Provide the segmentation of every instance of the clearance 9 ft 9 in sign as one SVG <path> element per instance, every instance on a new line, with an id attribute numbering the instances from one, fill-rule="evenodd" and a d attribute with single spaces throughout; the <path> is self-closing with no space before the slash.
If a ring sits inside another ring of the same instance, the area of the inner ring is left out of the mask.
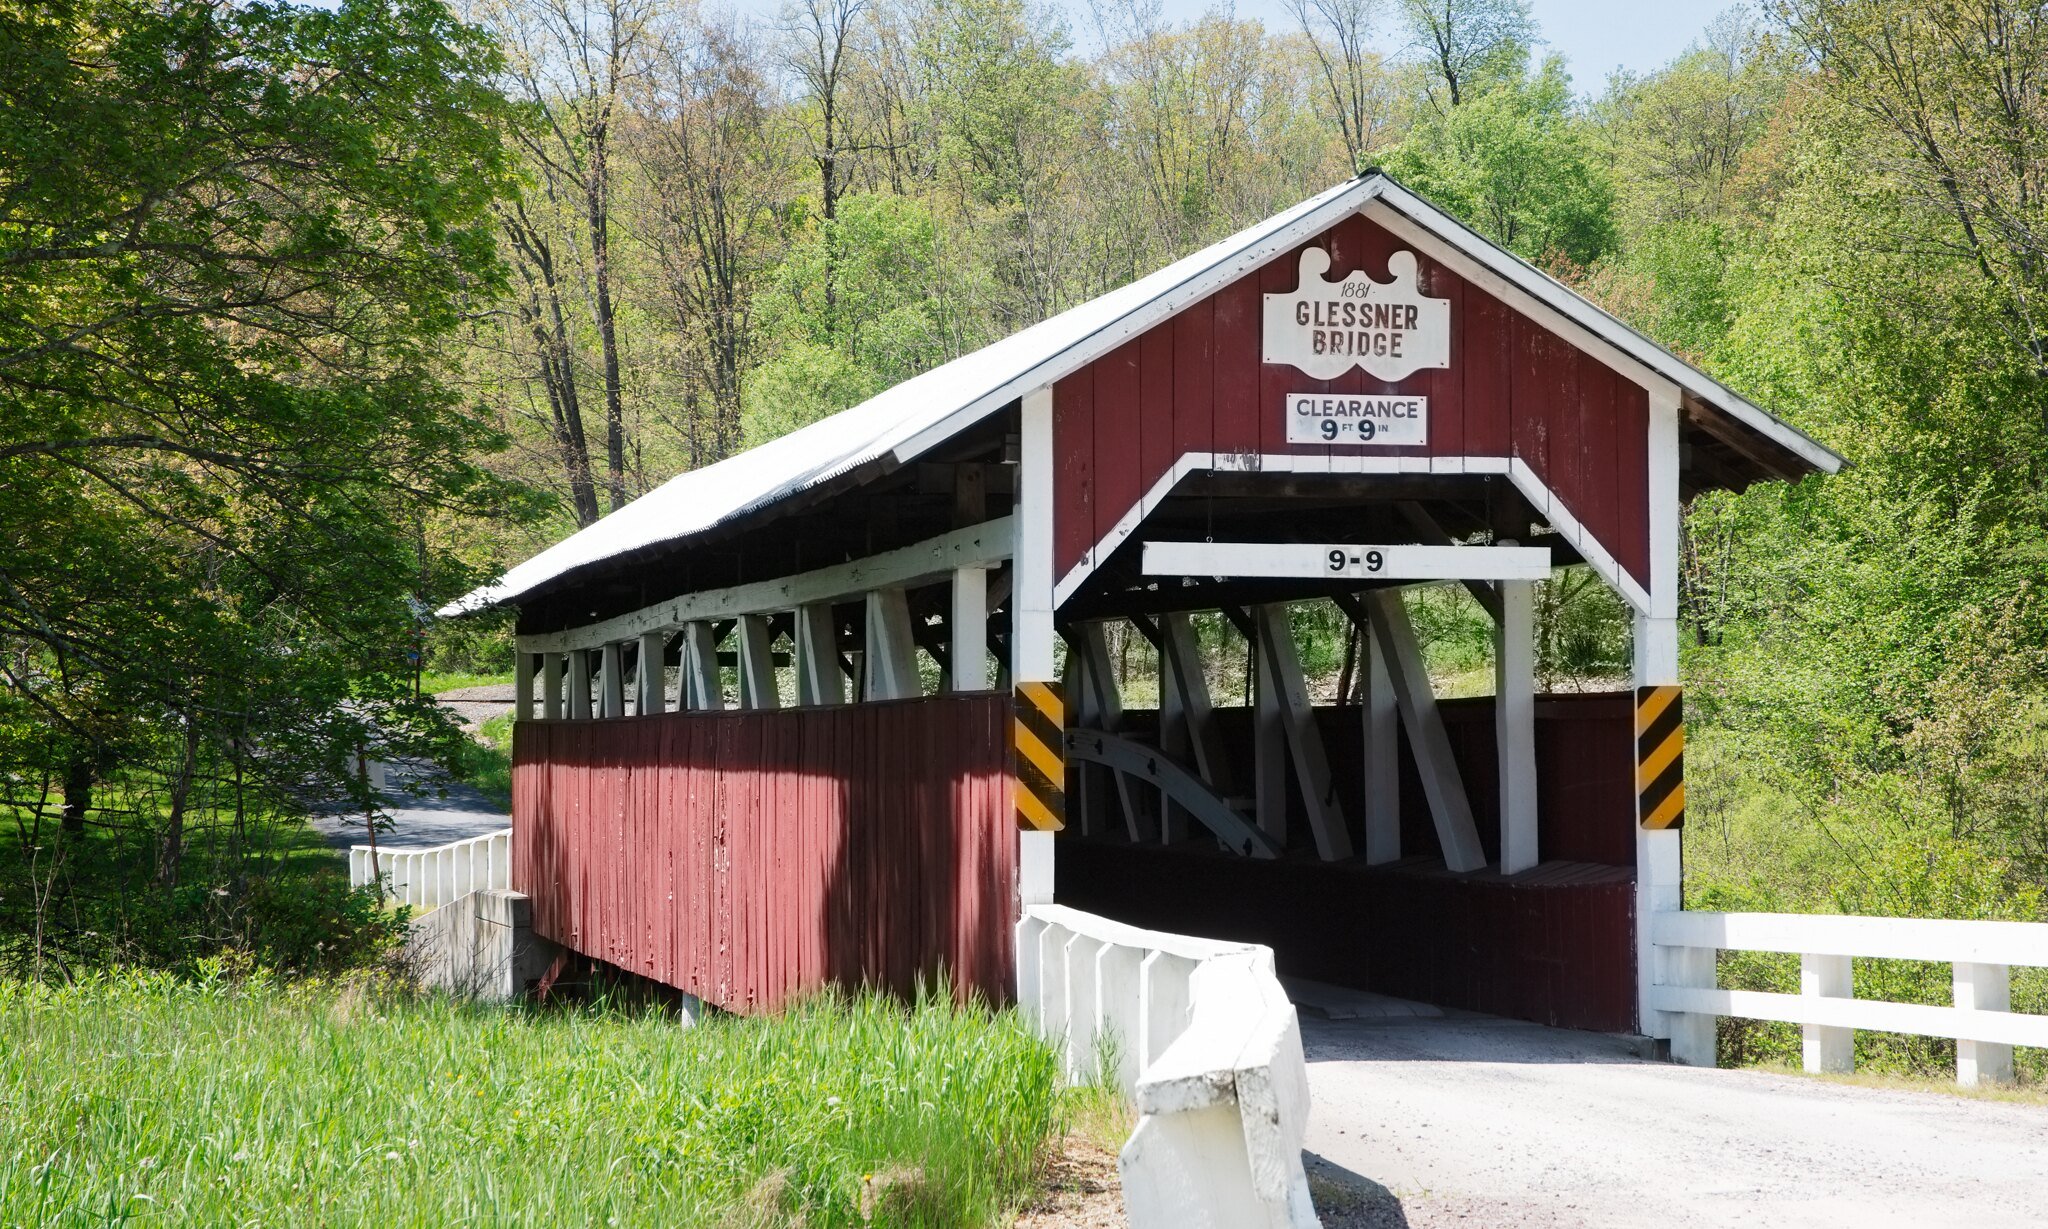
<path id="1" fill-rule="evenodd" d="M 1423 396 L 1296 393 L 1286 397 L 1286 438 L 1288 443 L 1388 447 L 1420 446 L 1427 443 L 1428 398 Z"/>

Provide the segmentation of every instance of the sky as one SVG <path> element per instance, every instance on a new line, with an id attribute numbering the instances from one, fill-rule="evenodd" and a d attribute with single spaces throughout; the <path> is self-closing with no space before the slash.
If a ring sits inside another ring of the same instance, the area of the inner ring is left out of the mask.
<path id="1" fill-rule="evenodd" d="M 1660 68 L 1698 39 L 1713 18 L 1737 4 L 1739 0 L 1533 0 L 1532 9 L 1547 49 L 1566 56 L 1577 93 L 1594 95 L 1603 91 L 1608 75 L 1618 67 L 1642 73 Z M 1258 20 L 1272 30 L 1292 29 L 1296 23 L 1283 0 L 1234 0 L 1237 17 Z M 1161 0 L 1165 18 L 1183 24 L 1231 0 Z M 1072 16 L 1076 41 L 1086 46 L 1094 43 L 1088 0 L 1062 0 Z M 1400 51 L 1401 35 L 1391 28 L 1379 40 L 1387 52 Z M 727 0 L 744 10 L 763 11 L 775 0 Z M 1382 21 L 1392 26 L 1391 14 Z"/>

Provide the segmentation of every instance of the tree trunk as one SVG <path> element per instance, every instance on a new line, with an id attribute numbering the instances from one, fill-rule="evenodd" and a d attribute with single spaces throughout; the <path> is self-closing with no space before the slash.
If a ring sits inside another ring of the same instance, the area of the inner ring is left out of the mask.
<path id="1" fill-rule="evenodd" d="M 610 509 L 615 512 L 627 502 L 622 397 L 614 310 L 610 290 L 609 266 L 607 130 L 599 126 L 592 135 L 591 169 L 587 197 L 593 260 L 594 311 L 600 337 L 605 382 L 607 473 Z"/>
<path id="2" fill-rule="evenodd" d="M 169 888 L 176 884 L 183 850 L 185 818 L 197 767 L 200 732 L 197 722 L 188 715 L 184 721 L 184 747 L 179 768 L 172 782 L 170 809 L 160 847 L 156 879 L 160 887 Z"/>
<path id="3" fill-rule="evenodd" d="M 64 803 L 61 819 L 61 831 L 70 834 L 82 834 L 86 826 L 86 815 L 92 804 L 92 792 L 95 780 L 95 764 L 90 758 L 78 757 L 68 765 L 64 788 Z"/>

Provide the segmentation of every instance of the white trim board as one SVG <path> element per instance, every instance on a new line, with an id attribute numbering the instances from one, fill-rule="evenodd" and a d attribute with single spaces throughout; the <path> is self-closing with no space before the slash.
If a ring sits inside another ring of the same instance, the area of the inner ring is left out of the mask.
<path id="1" fill-rule="evenodd" d="M 1142 544 L 1142 572 L 1146 575 L 1254 578 L 1436 580 L 1538 580 L 1550 577 L 1550 552 L 1545 548 L 1443 545 L 1182 541 L 1148 540 Z"/>
<path id="2" fill-rule="evenodd" d="M 1006 516 L 957 530 L 926 541 L 843 564 L 776 579 L 684 595 L 597 623 L 562 631 L 518 636 L 517 647 L 520 652 L 561 652 L 630 639 L 652 631 L 673 631 L 691 622 L 789 610 L 817 602 L 849 599 L 879 588 L 910 587 L 949 578 L 957 568 L 988 565 L 1008 559 L 1012 553 L 1013 519 Z"/>
<path id="3" fill-rule="evenodd" d="M 1536 510 L 1638 613 L 1649 613 L 1650 597 L 1644 586 L 1627 573 L 1609 551 L 1596 540 L 1521 458 L 1479 456 L 1393 457 L 1363 455 L 1223 454 L 1190 451 L 1182 454 L 1169 469 L 1056 584 L 1055 607 L 1064 603 L 1097 567 L 1111 555 L 1189 474 L 1206 471 L 1233 472 L 1383 474 L 1505 474 Z"/>

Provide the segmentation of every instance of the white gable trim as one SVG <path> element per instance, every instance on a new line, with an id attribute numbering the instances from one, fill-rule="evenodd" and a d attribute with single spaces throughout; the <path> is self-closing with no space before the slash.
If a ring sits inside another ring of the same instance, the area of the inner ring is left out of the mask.
<path id="1" fill-rule="evenodd" d="M 1354 180 L 1346 189 L 1329 195 L 1327 201 L 1252 245 L 1229 254 L 1081 340 L 1016 375 L 953 414 L 895 446 L 894 459 L 900 464 L 915 458 L 1027 393 L 1045 388 L 1257 270 L 1275 258 L 1304 243 L 1358 212 L 1391 183 L 1382 176 Z"/>
<path id="2" fill-rule="evenodd" d="M 1417 457 L 1412 456 L 1260 454 L 1248 455 L 1190 451 L 1182 455 L 1059 580 L 1054 591 L 1054 606 L 1063 605 L 1110 555 L 1123 544 L 1186 476 L 1200 471 L 1374 474 L 1504 474 L 1544 520 L 1638 613 L 1650 614 L 1651 596 L 1520 457 L 1486 456 Z"/>
<path id="3" fill-rule="evenodd" d="M 1380 179 L 1382 189 L 1362 212 L 1403 239 L 1417 244 L 1460 274 L 1561 335 L 1654 394 L 1660 386 L 1681 388 L 1827 474 L 1840 472 L 1843 458 L 1739 395 L 1588 300 L 1390 180 Z"/>

